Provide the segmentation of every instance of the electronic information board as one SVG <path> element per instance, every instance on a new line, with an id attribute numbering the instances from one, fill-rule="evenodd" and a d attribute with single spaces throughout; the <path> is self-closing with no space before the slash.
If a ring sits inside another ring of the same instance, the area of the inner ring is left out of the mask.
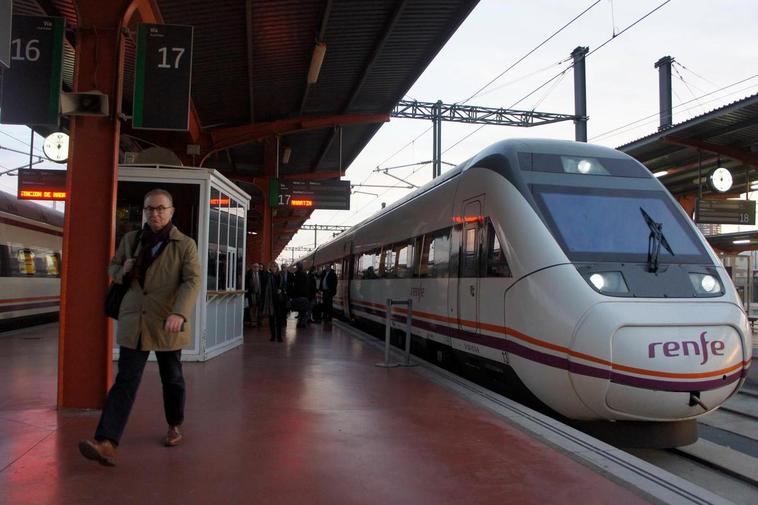
<path id="1" fill-rule="evenodd" d="M 695 222 L 701 224 L 727 224 L 754 225 L 756 222 L 756 202 L 752 200 L 699 200 L 696 207 Z"/>
<path id="2" fill-rule="evenodd" d="M 22 200 L 33 200 L 66 201 L 66 182 L 67 170 L 34 169 L 22 168 L 18 170 L 18 198 Z"/>
<path id="3" fill-rule="evenodd" d="M 274 207 L 281 206 L 286 206 L 294 208 L 306 208 L 330 210 L 350 210 L 350 181 L 341 181 L 327 180 L 323 181 L 301 180 L 278 180 L 272 179 L 270 186 L 270 206 Z"/>

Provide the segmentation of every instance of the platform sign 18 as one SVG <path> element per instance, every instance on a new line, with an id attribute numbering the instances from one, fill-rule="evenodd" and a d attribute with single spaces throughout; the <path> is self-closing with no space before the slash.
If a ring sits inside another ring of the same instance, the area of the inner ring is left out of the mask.
<path id="1" fill-rule="evenodd" d="M 698 200 L 696 209 L 695 222 L 701 224 L 725 224 L 754 225 L 756 222 L 756 202 L 753 200 Z"/>
<path id="2" fill-rule="evenodd" d="M 350 182 L 329 180 L 323 181 L 297 180 L 284 180 L 278 182 L 278 189 L 270 191 L 271 206 L 285 206 L 293 208 L 303 208 L 333 210 L 350 210 Z"/>
<path id="3" fill-rule="evenodd" d="M 10 68 L 10 63 L 11 55 L 10 51 L 11 29 L 12 0 L 0 0 L 0 68 Z"/>
<path id="4" fill-rule="evenodd" d="M 60 96 L 62 73 L 62 57 L 63 39 L 65 23 L 63 18 L 14 15 L 12 19 L 12 26 L 10 44 L 10 68 L 3 72 L 2 102 L 0 104 L 0 122 L 7 124 L 46 125 L 58 125 Z"/>
<path id="5" fill-rule="evenodd" d="M 138 29 L 133 107 L 133 127 L 143 129 L 187 131 L 189 127 L 189 109 L 191 82 L 192 61 L 193 27 L 181 25 L 140 24 Z"/>

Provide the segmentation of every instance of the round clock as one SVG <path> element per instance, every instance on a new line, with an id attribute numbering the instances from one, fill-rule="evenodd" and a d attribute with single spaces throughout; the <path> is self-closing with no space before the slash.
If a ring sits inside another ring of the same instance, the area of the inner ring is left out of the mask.
<path id="1" fill-rule="evenodd" d="M 69 136 L 63 132 L 54 132 L 45 138 L 43 145 L 43 151 L 46 157 L 52 161 L 60 163 L 66 162 L 68 157 L 69 143 Z"/>
<path id="2" fill-rule="evenodd" d="M 731 172 L 727 169 L 722 167 L 717 168 L 710 174 L 709 179 L 710 186 L 716 191 L 721 192 L 725 192 L 731 189 L 733 181 Z"/>

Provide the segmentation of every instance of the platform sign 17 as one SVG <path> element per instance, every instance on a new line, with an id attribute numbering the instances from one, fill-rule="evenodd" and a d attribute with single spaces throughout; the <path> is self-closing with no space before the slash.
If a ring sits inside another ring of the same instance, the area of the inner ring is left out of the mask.
<path id="1" fill-rule="evenodd" d="M 189 109 L 191 82 L 192 61 L 193 27 L 181 25 L 140 24 L 138 29 L 133 107 L 133 127 L 143 129 L 187 131 L 189 127 Z"/>
<path id="2" fill-rule="evenodd" d="M 11 28 L 12 0 L 0 0 L 0 68 L 10 68 L 10 52 Z"/>
<path id="3" fill-rule="evenodd" d="M 46 125 L 58 125 L 60 96 L 62 73 L 62 57 L 63 39 L 65 23 L 63 18 L 14 15 L 12 19 L 12 26 L 10 44 L 10 68 L 3 72 L 2 102 L 0 104 L 0 122 L 7 124 Z"/>

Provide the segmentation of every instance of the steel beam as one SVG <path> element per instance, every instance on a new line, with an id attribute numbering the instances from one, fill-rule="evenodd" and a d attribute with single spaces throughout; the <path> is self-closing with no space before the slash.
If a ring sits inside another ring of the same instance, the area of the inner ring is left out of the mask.
<path id="1" fill-rule="evenodd" d="M 573 115 L 499 108 L 495 108 L 456 104 L 448 104 L 437 102 L 425 102 L 402 100 L 393 108 L 390 117 L 434 120 L 436 116 L 435 109 L 439 105 L 439 116 L 442 121 L 464 123 L 527 127 L 576 120 L 577 116 Z"/>

